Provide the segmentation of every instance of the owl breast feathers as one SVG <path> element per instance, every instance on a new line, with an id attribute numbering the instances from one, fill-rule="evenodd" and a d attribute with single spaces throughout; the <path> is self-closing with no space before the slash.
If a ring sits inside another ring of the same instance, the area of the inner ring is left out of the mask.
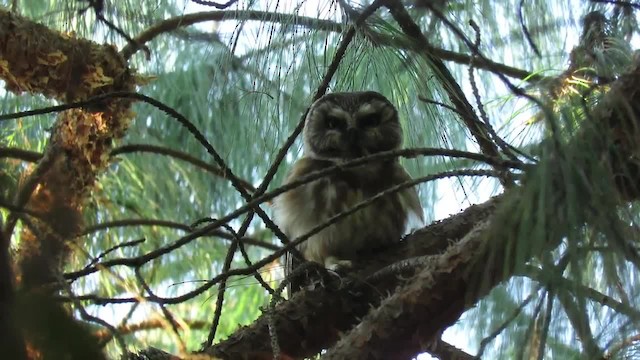
<path id="1" fill-rule="evenodd" d="M 402 132 L 396 109 L 384 96 L 375 92 L 357 92 L 353 93 L 332 93 L 321 98 L 312 105 L 307 116 L 303 132 L 304 146 L 304 157 L 296 162 L 287 178 L 287 183 L 313 172 L 356 158 L 383 151 L 398 149 L 402 146 Z M 278 225 L 291 240 L 300 237 L 332 217 L 394 186 L 411 179 L 396 158 L 380 162 L 370 162 L 357 167 L 346 168 L 283 193 L 274 200 L 275 220 Z M 416 226 L 422 223 L 422 211 L 417 193 L 413 187 L 385 195 L 316 234 L 297 247 L 306 260 L 316 262 L 332 269 L 351 266 L 351 261 L 359 254 L 400 241 L 411 223 Z"/>

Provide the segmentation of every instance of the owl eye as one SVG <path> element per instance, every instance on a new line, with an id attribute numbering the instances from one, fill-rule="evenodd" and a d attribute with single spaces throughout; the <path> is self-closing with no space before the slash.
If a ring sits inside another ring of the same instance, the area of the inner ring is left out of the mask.
<path id="1" fill-rule="evenodd" d="M 377 114 L 369 114 L 358 119 L 359 126 L 362 127 L 372 127 L 376 126 L 380 124 L 381 120 L 380 116 Z"/>
<path id="2" fill-rule="evenodd" d="M 327 129 L 335 129 L 339 128 L 343 125 L 343 121 L 342 119 L 335 116 L 327 116 L 326 120 L 325 121 Z"/>

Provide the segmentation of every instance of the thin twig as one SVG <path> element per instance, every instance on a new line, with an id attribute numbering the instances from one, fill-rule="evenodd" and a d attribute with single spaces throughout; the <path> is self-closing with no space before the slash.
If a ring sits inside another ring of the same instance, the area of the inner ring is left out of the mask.
<path id="1" fill-rule="evenodd" d="M 544 303 L 545 296 L 547 295 L 547 290 L 543 288 L 543 293 L 540 298 L 534 309 L 531 317 L 535 321 L 531 321 L 525 332 L 524 338 L 525 340 L 530 338 L 535 330 L 536 324 L 536 319 L 538 319 L 541 309 Z M 518 359 L 523 360 L 525 357 L 525 352 L 527 348 L 526 345 L 520 347 L 518 355 Z M 529 351 L 531 352 L 534 350 L 529 347 Z"/>
<path id="2" fill-rule="evenodd" d="M 506 143 L 497 135 L 490 122 L 481 99 L 475 76 L 475 69 L 473 61 L 472 63 L 468 68 L 469 80 L 480 116 L 485 128 L 489 135 L 507 157 L 514 161 L 518 161 L 517 157 L 511 153 L 508 146 L 505 146 Z M 501 184 L 506 187 L 513 186 L 514 184 L 514 179 L 510 172 L 504 171 L 502 176 L 500 178 Z M 469 21 L 470 25 L 476 33 L 475 46 L 479 49 L 481 42 L 481 34 L 480 29 L 476 23 L 472 20 Z"/>
<path id="3" fill-rule="evenodd" d="M 525 0 L 520 0 L 520 2 L 518 8 L 518 16 L 521 27 L 527 41 L 535 53 L 538 57 L 541 57 L 541 54 L 538 48 L 534 42 L 526 25 L 524 22 L 523 9 Z"/>
<path id="4" fill-rule="evenodd" d="M 170 326 L 177 341 L 180 352 L 185 353 L 186 351 L 186 345 L 183 340 L 179 333 L 179 328 L 178 330 L 177 324 L 173 316 L 165 307 L 163 303 L 158 303 L 161 310 Z M 145 291 L 149 294 L 149 297 L 154 297 L 155 295 L 145 280 L 140 271 L 140 267 L 135 267 L 134 271 L 136 278 Z"/>
<path id="5" fill-rule="evenodd" d="M 49 151 L 50 156 L 46 156 L 41 159 L 32 173 L 27 178 L 25 182 L 24 182 L 15 196 L 13 205 L 17 208 L 21 209 L 26 205 L 35 189 L 44 175 L 54 164 L 57 158 L 54 154 L 58 152 L 54 151 Z M 0 229 L 4 234 L 7 239 L 11 239 L 13 231 L 18 219 L 16 212 L 11 212 L 7 218 L 4 230 Z"/>
<path id="6" fill-rule="evenodd" d="M 477 84 L 475 78 L 475 62 L 472 62 L 469 69 L 470 82 L 480 115 L 485 125 L 487 130 L 492 138 L 506 156 L 510 159 L 516 161 L 520 160 L 513 154 L 512 150 L 531 161 L 531 157 L 521 152 L 501 138 L 494 129 L 490 122 L 484 106 L 481 100 Z M 481 35 L 479 26 L 471 19 L 470 24 L 476 33 L 476 39 L 475 44 L 476 48 L 480 48 Z"/>
<path id="7" fill-rule="evenodd" d="M 122 154 L 137 152 L 144 152 L 153 153 L 171 156 L 171 157 L 182 160 L 201 168 L 226 180 L 227 173 L 226 175 L 223 170 L 206 162 L 194 157 L 187 153 L 180 151 L 160 146 L 147 144 L 128 144 L 113 149 L 110 153 L 110 156 L 114 156 Z M 255 192 L 255 188 L 248 181 L 238 178 L 238 182 L 247 190 L 251 192 Z"/>
<path id="8" fill-rule="evenodd" d="M 419 51 L 432 65 L 434 69 L 433 71 L 438 73 L 441 80 L 451 102 L 462 116 L 462 120 L 478 144 L 482 152 L 488 156 L 499 159 L 500 155 L 497 146 L 491 139 L 485 127 L 466 98 L 464 93 L 451 73 L 441 60 L 428 52 Z M 427 39 L 423 34 L 420 28 L 411 17 L 401 2 L 394 2 L 393 1 L 385 4 L 389 11 L 404 33 L 410 38 L 421 45 L 429 43 Z M 509 169 L 497 167 L 495 168 L 506 177 Z M 509 181 L 503 179 L 502 183 L 508 183 Z"/>
<path id="9" fill-rule="evenodd" d="M 527 305 L 532 301 L 534 297 L 537 293 L 540 290 L 541 286 L 537 286 L 521 303 L 512 313 L 509 317 L 502 322 L 496 329 L 487 336 L 481 340 L 479 349 L 477 354 L 475 358 L 480 359 L 489 343 L 490 343 L 506 329 L 522 312 Z"/>
<path id="10" fill-rule="evenodd" d="M 640 4 L 629 1 L 617 0 L 591 0 L 591 2 L 598 3 L 603 3 L 617 5 L 625 6 L 629 6 L 637 10 L 640 10 Z"/>
<path id="11" fill-rule="evenodd" d="M 226 279 L 221 281 L 218 290 L 216 301 L 216 306 L 207 341 L 203 344 L 203 348 L 211 346 L 215 337 L 222 313 L 225 292 L 227 287 L 227 283 Z M 230 246 L 230 249 L 235 247 L 239 248 L 244 259 L 247 267 L 251 267 L 252 263 L 249 258 L 243 246 L 242 241 L 236 232 L 226 223 L 221 225 L 232 234 L 233 238 L 232 246 Z M 258 271 L 254 271 L 253 275 L 256 279 L 270 294 L 274 294 L 274 290 L 265 282 Z M 228 251 L 224 261 L 222 272 L 225 272 L 229 270 L 235 251 Z"/>
<path id="12" fill-rule="evenodd" d="M 190 0 L 195 3 L 207 6 L 211 6 L 216 8 L 219 9 L 225 9 L 236 3 L 239 0 L 230 0 L 225 3 L 218 3 L 213 1 L 203 0 Z"/>
<path id="13" fill-rule="evenodd" d="M 396 157 L 402 154 L 417 155 L 428 153 L 433 155 L 446 153 L 462 155 L 462 151 L 443 149 L 414 149 L 398 150 L 379 153 L 345 162 L 345 163 L 310 173 L 257 198 L 216 221 L 181 238 L 174 243 L 137 257 L 133 258 L 108 261 L 103 263 L 103 266 L 107 264 L 110 266 L 117 265 L 138 266 L 172 251 L 200 237 L 205 235 L 212 230 L 248 211 L 263 202 L 271 199 L 285 192 L 331 173 L 362 164 L 375 160 L 379 160 Z M 88 269 L 65 274 L 65 278 L 70 279 L 74 279 L 98 271 L 96 267 Z M 444 172 L 442 173 L 419 178 L 423 181 L 429 181 L 442 177 L 456 176 L 456 172 Z M 486 158 L 483 154 L 467 153 L 475 157 Z M 472 174 L 472 170 L 467 173 L 465 169 L 460 175 Z M 289 249 L 289 243 L 286 248 Z"/>
<path id="14" fill-rule="evenodd" d="M 266 194 L 257 197 L 250 202 L 216 221 L 181 238 L 171 244 L 135 258 L 123 259 L 115 263 L 111 261 L 102 264 L 138 266 L 187 244 L 200 237 L 206 235 L 210 231 L 248 211 L 262 203 L 272 199 L 285 192 L 337 171 L 342 171 L 347 168 L 353 167 L 373 161 L 378 161 L 400 156 L 409 157 L 424 155 L 441 155 L 466 158 L 488 162 L 508 165 L 518 169 L 520 165 L 504 160 L 494 160 L 481 154 L 466 152 L 457 150 L 445 149 L 424 148 L 422 149 L 411 149 L 397 150 L 373 154 L 368 156 L 351 160 L 347 162 L 310 173 L 297 179 Z M 99 270 L 95 268 L 64 274 L 67 279 L 75 279 Z M 429 181 L 429 175 L 422 180 Z M 440 173 L 446 176 L 456 176 Z"/>
<path id="15" fill-rule="evenodd" d="M 194 231 L 191 226 L 181 223 L 167 220 L 155 219 L 122 219 L 91 225 L 84 228 L 80 236 L 85 236 L 98 231 L 106 230 L 111 228 L 131 226 L 158 226 L 176 229 L 188 232 Z M 280 248 L 279 246 L 263 241 L 248 237 L 241 237 L 242 242 L 249 245 L 261 247 L 270 250 L 276 250 Z M 233 240 L 233 236 L 226 232 L 213 229 L 202 236 L 212 236 L 219 237 L 226 240 Z M 2 207 L 3 203 L 0 203 L 0 207 Z"/>
<path id="16" fill-rule="evenodd" d="M 496 68 L 492 69 L 489 68 L 509 89 L 514 95 L 525 98 L 539 106 L 544 113 L 546 118 L 553 133 L 557 134 L 556 124 L 551 120 L 554 119 L 553 113 L 550 108 L 544 105 L 542 101 L 527 93 L 523 90 L 512 83 L 505 75 L 506 73 Z M 471 50 L 475 58 L 474 61 L 478 61 L 478 64 L 492 62 L 482 54 L 478 48 L 473 45 L 473 44 L 456 25 L 451 22 L 441 11 L 427 2 L 425 4 L 435 16 L 439 18 L 457 37 L 461 39 L 466 46 Z"/>
<path id="17" fill-rule="evenodd" d="M 100 260 L 110 253 L 116 250 L 126 247 L 132 247 L 140 244 L 144 242 L 146 240 L 143 238 L 141 239 L 140 239 L 129 241 L 115 245 L 104 251 L 99 254 L 99 255 L 92 259 L 88 266 L 90 266 L 94 265 Z"/>
<path id="18" fill-rule="evenodd" d="M 55 112 L 98 104 L 107 99 L 118 98 L 126 98 L 139 100 L 149 104 L 164 112 L 181 125 L 186 128 L 214 159 L 214 161 L 220 168 L 224 177 L 228 178 L 236 191 L 250 204 L 251 196 L 245 190 L 242 185 L 242 180 L 235 176 L 231 169 L 228 167 L 220 155 L 191 121 L 174 109 L 155 99 L 142 94 L 131 92 L 114 92 L 107 94 L 100 95 L 79 102 L 40 109 L 5 115 L 0 115 L 0 121 L 34 115 Z M 286 236 L 273 222 L 264 211 L 258 205 L 250 209 L 260 216 L 266 227 L 273 232 L 276 237 L 286 244 L 288 240 Z M 244 236 L 248 223 L 243 231 L 239 231 L 240 236 Z M 260 194 L 266 190 L 266 186 L 263 186 L 261 191 L 256 194 Z M 272 176 L 276 173 L 274 169 Z M 266 183 L 267 186 L 270 178 Z"/>
<path id="19" fill-rule="evenodd" d="M 58 280 L 59 284 L 63 287 L 68 294 L 71 299 L 73 304 L 76 309 L 80 314 L 82 319 L 98 324 L 106 328 L 116 340 L 123 352 L 122 355 L 125 356 L 129 353 L 125 342 L 123 337 L 120 335 L 115 327 L 104 320 L 100 318 L 90 315 L 86 310 L 80 301 L 75 297 L 70 285 L 58 274 Z"/>
<path id="20" fill-rule="evenodd" d="M 632 344 L 640 342 L 640 333 L 629 337 L 613 345 L 608 349 L 603 358 L 608 360 L 614 358 L 620 351 L 626 347 L 631 346 Z"/>
<path id="21" fill-rule="evenodd" d="M 28 150 L 11 147 L 0 147 L 0 158 L 11 158 L 18 159 L 29 162 L 36 162 L 42 158 L 42 153 Z"/>
<path id="22" fill-rule="evenodd" d="M 156 37 L 164 33 L 169 32 L 178 28 L 192 25 L 200 22 L 211 21 L 223 21 L 227 20 L 246 21 L 252 20 L 264 22 L 272 22 L 309 27 L 320 30 L 339 32 L 343 29 L 341 24 L 326 20 L 321 20 L 316 18 L 300 16 L 295 14 L 290 14 L 248 10 L 238 10 L 234 11 L 217 11 L 201 12 L 174 17 L 158 22 L 135 37 L 134 41 L 138 44 L 145 44 Z M 126 61 L 139 49 L 128 44 L 120 52 Z"/>
<path id="23" fill-rule="evenodd" d="M 417 178 L 400 183 L 357 204 L 353 207 L 338 214 L 311 229 L 305 234 L 297 238 L 279 250 L 248 267 L 237 269 L 231 269 L 214 277 L 198 288 L 180 296 L 169 298 L 163 298 L 155 295 L 146 297 L 147 301 L 169 304 L 179 303 L 199 295 L 224 279 L 239 275 L 248 275 L 282 256 L 293 248 L 324 229 L 367 206 L 381 197 L 412 187 L 420 183 L 455 176 L 496 176 L 495 171 L 485 170 L 463 170 L 449 171 Z M 97 264 L 91 268 L 64 275 L 66 279 L 74 279 L 97 271 L 101 269 L 121 265 L 132 267 L 138 267 L 153 259 L 163 255 L 178 247 L 178 243 L 189 242 L 194 236 L 195 232 L 173 244 L 141 256 L 133 258 L 114 259 Z M 211 225 L 220 226 L 222 219 Z"/>
<path id="24" fill-rule="evenodd" d="M 547 294 L 547 300 L 546 309 L 543 320 L 544 320 L 542 330 L 540 336 L 539 345 L 537 351 L 537 360 L 543 360 L 544 358 L 546 344 L 548 337 L 551 322 L 552 318 L 553 302 L 555 295 L 555 287 L 549 287 Z"/>
<path id="25" fill-rule="evenodd" d="M 366 9 L 360 16 L 355 23 L 344 36 L 335 54 L 332 62 L 314 96 L 313 100 L 320 98 L 326 91 L 330 82 L 334 75 L 350 43 L 355 35 L 355 28 L 376 10 L 381 6 L 382 0 L 377 0 Z M 298 124 L 291 135 L 287 139 L 277 154 L 275 159 L 257 190 L 255 192 L 252 199 L 259 197 L 265 192 L 276 173 L 279 166 L 291 146 L 304 127 L 304 121 L 307 111 L 302 116 Z M 282 239 L 284 244 L 289 245 L 286 237 L 275 224 L 269 224 L 270 220 L 268 217 L 264 217 L 265 224 L 271 229 L 278 238 Z M 228 251 L 223 268 L 223 273 L 229 270 L 230 262 L 236 247 L 236 243 L 232 243 Z M 253 214 L 250 212 L 242 224 L 238 234 L 243 236 L 250 223 Z M 212 344 L 215 331 L 213 325 L 204 347 L 208 347 Z M 290 252 L 294 257 L 302 258 L 295 247 L 290 247 Z M 221 282 L 218 299 L 222 298 L 225 288 Z M 257 212 L 263 211 L 257 205 L 254 210 Z M 250 203 L 250 199 L 245 199 Z"/>

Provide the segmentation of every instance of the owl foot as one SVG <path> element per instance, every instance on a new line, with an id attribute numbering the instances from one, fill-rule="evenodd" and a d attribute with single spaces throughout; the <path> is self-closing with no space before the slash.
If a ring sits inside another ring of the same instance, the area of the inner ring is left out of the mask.
<path id="1" fill-rule="evenodd" d="M 331 271 L 336 272 L 340 270 L 347 269 L 352 267 L 352 262 L 349 260 L 338 259 L 338 258 L 332 256 L 328 256 L 330 257 L 325 258 L 324 262 L 325 268 Z"/>

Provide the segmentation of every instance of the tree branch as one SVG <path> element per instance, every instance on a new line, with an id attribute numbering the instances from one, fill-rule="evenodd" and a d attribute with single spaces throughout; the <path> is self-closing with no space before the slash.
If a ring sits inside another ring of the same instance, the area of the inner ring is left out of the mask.
<path id="1" fill-rule="evenodd" d="M 295 358 L 310 357 L 337 340 L 337 333 L 346 331 L 360 318 L 381 301 L 381 296 L 393 290 L 399 281 L 397 277 L 387 277 L 374 281 L 364 280 L 381 268 L 410 257 L 433 255 L 442 252 L 451 242 L 461 238 L 477 223 L 491 216 L 502 197 L 497 197 L 483 204 L 472 206 L 460 213 L 442 221 L 434 223 L 412 234 L 404 241 L 385 250 L 358 261 L 354 265 L 358 272 L 349 276 L 349 280 L 341 280 L 313 290 L 305 290 L 295 294 L 291 299 L 278 305 L 272 315 L 277 326 L 276 330 L 282 352 Z M 264 314 L 249 326 L 240 329 L 226 340 L 206 350 L 208 354 L 226 359 L 235 359 L 247 355 L 248 359 L 272 359 L 268 326 L 268 316 Z"/>

